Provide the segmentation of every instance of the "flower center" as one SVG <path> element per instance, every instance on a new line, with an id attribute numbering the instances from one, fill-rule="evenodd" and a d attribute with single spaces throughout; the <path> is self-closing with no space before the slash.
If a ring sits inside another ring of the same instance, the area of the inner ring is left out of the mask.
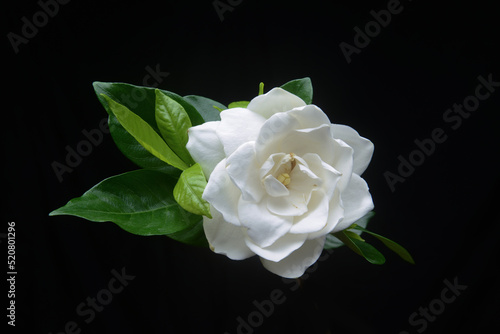
<path id="1" fill-rule="evenodd" d="M 275 178 L 280 182 L 285 186 L 289 185 L 291 181 L 291 177 L 290 175 L 297 163 L 293 153 L 289 153 L 285 158 L 287 161 L 281 165 L 277 172 L 278 176 Z"/>
<path id="2" fill-rule="evenodd" d="M 291 181 L 290 175 L 287 173 L 283 173 L 278 176 L 277 180 L 283 184 L 285 186 L 287 186 Z"/>

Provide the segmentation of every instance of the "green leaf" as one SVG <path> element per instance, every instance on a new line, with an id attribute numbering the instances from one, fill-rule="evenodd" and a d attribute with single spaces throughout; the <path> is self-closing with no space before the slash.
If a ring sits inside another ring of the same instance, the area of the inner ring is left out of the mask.
<path id="1" fill-rule="evenodd" d="M 196 109 L 200 114 L 206 122 L 213 121 L 220 121 L 220 111 L 227 109 L 227 107 L 220 103 L 211 99 L 205 97 L 194 95 L 188 95 L 183 97 L 185 101 L 186 101 L 196 108 Z"/>
<path id="2" fill-rule="evenodd" d="M 369 231 L 364 228 L 360 226 L 356 225 L 356 226 L 350 228 L 354 229 L 359 230 L 374 236 L 375 237 L 381 241 L 384 245 L 397 254 L 404 260 L 412 264 L 415 264 L 414 260 L 408 251 L 403 247 L 397 243 L 387 238 L 373 232 Z"/>
<path id="3" fill-rule="evenodd" d="M 192 125 L 188 115 L 184 109 L 180 104 L 157 89 L 155 90 L 156 96 L 156 109 L 155 107 L 156 122 L 163 138 L 167 144 L 186 164 L 190 165 L 194 163 L 194 162 L 186 147 L 188 140 L 188 130 Z"/>
<path id="4" fill-rule="evenodd" d="M 184 171 L 182 173 L 174 189 L 173 193 L 174 197 L 181 207 L 190 212 L 199 215 L 203 215 L 212 218 L 210 211 L 210 206 L 208 202 L 201 198 L 207 183 L 205 176 L 200 165 L 197 163 Z"/>
<path id="5" fill-rule="evenodd" d="M 313 96 L 313 89 L 311 80 L 309 77 L 305 77 L 305 78 L 293 80 L 288 82 L 280 87 L 299 97 L 307 104 L 311 104 Z"/>
<path id="6" fill-rule="evenodd" d="M 155 90 L 158 88 L 130 85 L 132 84 L 121 83 L 99 82 L 95 81 L 93 86 L 97 96 L 105 108 L 108 114 L 112 115 L 105 102 L 101 97 L 101 93 L 105 95 L 128 108 L 138 115 L 150 125 L 157 130 L 155 120 L 155 109 L 156 97 Z M 188 102 L 182 97 L 175 93 L 160 89 L 160 91 L 181 104 L 189 116 L 193 126 L 203 124 L 205 121 L 198 111 Z"/>
<path id="7" fill-rule="evenodd" d="M 328 234 L 325 242 L 324 249 L 329 249 L 336 248 L 340 247 L 344 245 L 340 240 L 331 234 Z M 358 225 L 364 227 L 366 227 L 371 218 L 375 215 L 375 211 L 371 211 L 369 212 L 359 219 L 353 224 L 350 226 Z M 357 233 L 354 231 L 351 232 L 358 234 L 358 236 L 362 233 L 361 231 L 357 231 Z"/>
<path id="8" fill-rule="evenodd" d="M 154 129 L 150 125 L 137 115 L 124 106 L 112 100 L 109 96 L 103 95 L 113 113 L 120 123 L 145 149 L 156 157 L 168 164 L 182 170 L 188 169 L 188 165 L 177 156 L 168 146 Z"/>
<path id="9" fill-rule="evenodd" d="M 209 247 L 209 244 L 206 238 L 204 231 L 203 224 L 203 220 L 201 216 L 198 223 L 194 224 L 190 227 L 178 232 L 168 235 L 168 237 L 181 242 L 192 245 L 204 247 Z"/>
<path id="10" fill-rule="evenodd" d="M 344 245 L 340 240 L 331 234 L 327 234 L 324 246 L 324 249 L 330 249 L 337 248 Z"/>
<path id="11" fill-rule="evenodd" d="M 234 108 L 246 108 L 250 102 L 251 101 L 237 101 L 229 104 L 228 107 L 229 109 Z"/>
<path id="12" fill-rule="evenodd" d="M 180 176 L 181 170 L 165 163 L 147 151 L 133 136 L 128 133 L 114 116 L 110 116 L 108 122 L 111 134 L 115 140 L 115 142 L 122 153 L 132 161 L 141 167 L 162 172 L 177 178 Z"/>
<path id="13" fill-rule="evenodd" d="M 371 263 L 380 265 L 385 263 L 385 258 L 379 251 L 369 244 L 365 242 L 355 239 L 351 238 L 348 233 L 347 234 L 345 230 L 332 234 L 336 237 L 341 241 L 348 247 L 356 253 L 364 258 Z"/>
<path id="14" fill-rule="evenodd" d="M 150 153 L 131 136 L 122 126 L 118 121 L 111 110 L 102 94 L 106 95 L 118 103 L 123 105 L 135 113 L 145 121 L 160 135 L 160 132 L 156 124 L 155 115 L 155 109 L 156 97 L 154 88 L 137 86 L 121 83 L 94 82 L 93 86 L 99 100 L 109 115 L 109 126 L 111 135 L 117 146 L 126 157 L 139 166 L 143 168 L 158 170 L 171 175 L 180 174 L 179 170 L 166 164 Z M 204 123 L 205 121 L 195 108 L 188 102 L 180 96 L 169 91 L 160 90 L 165 94 L 183 106 L 183 107 L 188 114 L 193 125 L 198 125 Z"/>
<path id="15" fill-rule="evenodd" d="M 176 240 L 184 242 L 180 236 L 184 233 L 193 234 L 201 223 L 201 217 L 185 211 L 175 200 L 173 196 L 173 190 L 176 179 L 157 171 L 141 169 L 111 177 L 102 181 L 86 192 L 80 197 L 71 200 L 64 206 L 51 212 L 49 216 L 62 215 L 72 215 L 96 222 L 113 222 L 128 232 L 139 235 L 174 235 Z M 195 237 L 191 235 L 187 241 L 193 241 Z"/>
<path id="16" fill-rule="evenodd" d="M 344 232 L 352 239 L 354 239 L 364 242 L 366 241 L 359 235 L 351 231 L 347 230 Z"/>

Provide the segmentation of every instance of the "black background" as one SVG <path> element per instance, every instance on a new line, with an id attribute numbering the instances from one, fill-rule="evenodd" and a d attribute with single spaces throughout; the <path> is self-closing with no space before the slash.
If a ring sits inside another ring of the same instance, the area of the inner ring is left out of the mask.
<path id="1" fill-rule="evenodd" d="M 354 27 L 362 28 L 374 18 L 369 13 L 387 8 L 387 1 L 329 3 L 324 1 L 242 1 L 220 19 L 211 1 L 143 1 L 72 1 L 59 7 L 59 11 L 15 52 L 6 35 L 10 32 L 21 34 L 23 16 L 30 20 L 42 8 L 35 2 L 9 2 L 4 14 L 5 69 L 2 128 L 4 197 L 0 233 L 7 233 L 7 221 L 16 222 L 16 326 L 13 332 L 28 329 L 35 333 L 61 333 L 72 320 L 82 333 L 238 333 L 238 317 L 247 320 L 257 309 L 253 301 L 268 300 L 272 291 L 278 288 L 286 299 L 252 331 L 256 333 L 417 333 L 485 333 L 487 328 L 499 330 L 498 221 L 498 134 L 500 91 L 493 92 L 455 131 L 442 119 L 445 111 L 474 93 L 480 75 L 500 82 L 498 62 L 498 12 L 488 2 L 461 2 L 401 1 L 403 8 L 348 64 L 338 45 L 342 42 L 354 44 Z M 348 124 L 375 143 L 375 155 L 363 177 L 369 184 L 377 213 L 369 228 L 403 244 L 418 262 L 412 267 L 379 245 L 388 260 L 384 266 L 372 265 L 345 248 L 338 249 L 318 264 L 299 290 L 264 269 L 257 258 L 236 261 L 162 237 L 142 237 L 129 234 L 111 223 L 93 223 L 71 216 L 48 217 L 48 213 L 107 177 L 138 168 L 120 154 L 109 134 L 59 183 L 51 164 L 55 161 L 64 163 L 67 146 L 74 148 L 85 138 L 81 131 L 96 129 L 106 114 L 93 92 L 92 81 L 115 81 L 142 85 L 148 67 L 169 73 L 158 86 L 182 95 L 204 95 L 225 104 L 254 97 L 262 80 L 267 90 L 293 79 L 310 76 L 314 86 L 314 103 L 322 108 L 334 123 Z M 399 154 L 407 158 L 416 147 L 413 141 L 426 139 L 437 126 L 445 131 L 447 139 L 392 192 L 383 176 L 386 171 L 397 173 Z M 122 271 L 136 277 L 88 324 L 75 308 L 108 286 L 113 270 Z M 411 314 L 439 300 L 447 279 L 468 287 L 425 327 L 408 323 Z M 7 255 L 6 238 L 2 234 L 2 251 Z"/>

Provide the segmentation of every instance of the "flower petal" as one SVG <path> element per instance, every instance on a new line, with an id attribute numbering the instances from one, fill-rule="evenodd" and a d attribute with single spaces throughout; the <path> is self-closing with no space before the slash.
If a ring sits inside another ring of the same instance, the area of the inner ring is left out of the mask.
<path id="1" fill-rule="evenodd" d="M 312 190 L 321 188 L 324 182 L 307 166 L 303 164 L 299 163 L 293 170 L 290 175 L 291 179 L 288 189 L 298 193 L 306 194 L 308 198 Z"/>
<path id="2" fill-rule="evenodd" d="M 336 124 L 332 124 L 331 128 L 332 130 L 332 136 L 335 138 L 341 139 L 351 147 L 352 147 L 354 151 L 353 164 L 353 172 L 360 175 L 365 171 L 371 160 L 374 151 L 374 147 L 373 143 L 369 140 L 365 138 L 360 136 L 357 131 L 350 127 L 345 125 Z"/>
<path id="3" fill-rule="evenodd" d="M 331 136 L 329 125 L 321 125 L 320 127 L 288 131 L 287 136 L 284 137 L 280 146 L 282 152 L 291 152 L 298 156 L 302 156 L 308 153 L 315 153 L 319 155 L 323 161 L 335 167 L 332 163 L 334 161 L 336 148 L 336 142 Z"/>
<path id="4" fill-rule="evenodd" d="M 308 209 L 307 205 L 309 200 L 309 194 L 304 194 L 296 191 L 292 191 L 288 196 L 278 197 L 267 197 L 267 207 L 271 213 L 281 216 L 291 217 L 296 216 L 300 216 L 304 214 Z"/>
<path id="5" fill-rule="evenodd" d="M 279 181 L 273 176 L 271 175 L 267 175 L 263 181 L 267 194 L 268 194 L 273 197 L 280 197 L 289 195 L 289 190 Z"/>
<path id="6" fill-rule="evenodd" d="M 296 118 L 299 122 L 301 128 L 315 128 L 320 126 L 324 124 L 330 125 L 331 123 L 328 117 L 320 108 L 315 105 L 306 105 L 306 106 L 293 109 L 288 112 L 291 115 Z"/>
<path id="7" fill-rule="evenodd" d="M 267 208 L 264 200 L 259 203 L 248 202 L 240 198 L 238 205 L 238 214 L 242 225 L 248 228 L 247 234 L 252 240 L 255 243 L 261 247 L 267 247 L 283 236 L 289 231 L 293 221 L 293 217 L 285 217 L 272 214 Z"/>
<path id="8" fill-rule="evenodd" d="M 283 150 L 282 145 L 283 140 L 289 135 L 290 131 L 299 128 L 299 121 L 288 113 L 277 113 L 268 119 L 261 128 L 256 143 L 256 148 L 257 158 L 259 162 L 264 163 L 272 154 L 279 153 L 290 153 L 292 152 Z"/>
<path id="9" fill-rule="evenodd" d="M 194 160 L 200 164 L 207 179 L 208 179 L 214 168 L 225 156 L 223 147 L 216 133 L 216 130 L 220 123 L 220 121 L 213 121 L 211 122 L 207 122 L 197 126 L 188 129 L 188 133 L 189 139 L 186 147 Z"/>
<path id="10" fill-rule="evenodd" d="M 246 233 L 244 228 L 240 226 L 236 226 L 225 221 L 221 213 L 217 211 L 214 207 L 211 207 L 211 212 L 213 220 L 203 216 L 203 225 L 206 237 L 211 246 L 212 250 L 216 253 L 225 255 L 233 260 L 242 260 L 255 255 L 247 246 L 245 240 Z"/>
<path id="11" fill-rule="evenodd" d="M 338 182 L 337 185 L 341 191 L 345 189 L 350 181 L 352 173 L 353 165 L 353 149 L 340 139 L 334 139 L 334 158 L 330 165 L 333 167 L 343 175 Z"/>
<path id="12" fill-rule="evenodd" d="M 348 186 L 341 194 L 342 204 L 344 208 L 344 219 L 334 228 L 332 232 L 338 232 L 348 227 L 374 208 L 374 205 L 372 199 L 367 183 L 358 174 L 352 174 L 351 180 Z"/>
<path id="13" fill-rule="evenodd" d="M 328 204 L 328 217 L 326 225 L 322 229 L 318 231 L 309 233 L 308 239 L 314 239 L 325 235 L 329 233 L 343 220 L 344 216 L 344 209 L 341 202 L 340 197 L 340 191 L 337 189 L 335 189 L 334 194 L 332 198 Z"/>
<path id="14" fill-rule="evenodd" d="M 292 109 L 297 107 L 306 106 L 305 102 L 297 96 L 283 89 L 278 87 L 279 88 L 274 88 L 267 93 L 256 97 L 251 100 L 247 108 L 263 116 L 267 119 L 273 115 L 280 112 L 284 112 Z"/>
<path id="15" fill-rule="evenodd" d="M 325 227 L 328 219 L 329 213 L 329 202 L 327 197 L 323 191 L 319 190 L 311 192 L 311 197 L 308 206 L 308 211 L 300 217 L 296 217 L 294 223 L 289 232 L 295 234 L 306 234 L 318 231 Z"/>
<path id="16" fill-rule="evenodd" d="M 271 245 L 267 247 L 261 247 L 256 244 L 249 238 L 244 239 L 248 248 L 261 257 L 271 261 L 279 261 L 288 256 L 294 251 L 303 245 L 306 240 L 307 235 L 293 234 L 286 234 Z"/>
<path id="17" fill-rule="evenodd" d="M 243 144 L 239 147 L 227 159 L 226 170 L 234 184 L 239 188 L 243 199 L 247 201 L 259 202 L 265 194 L 265 189 L 260 181 L 259 168 L 256 162 L 255 153 L 255 142 L 251 141 Z"/>
<path id="18" fill-rule="evenodd" d="M 205 189 L 203 193 L 202 198 L 209 202 L 213 207 L 221 213 L 226 221 L 237 226 L 241 225 L 238 215 L 238 202 L 241 196 L 241 192 L 231 180 L 226 170 L 226 159 L 223 159 L 215 168 L 212 173 Z"/>
<path id="19" fill-rule="evenodd" d="M 325 192 L 326 196 L 331 199 L 336 188 L 337 182 L 341 179 L 342 173 L 338 171 L 331 166 L 322 161 L 318 155 L 314 153 L 308 153 L 303 156 L 304 160 L 312 171 L 321 179 L 322 183 L 322 188 Z"/>
<path id="20" fill-rule="evenodd" d="M 326 237 L 321 237 L 312 240 L 308 240 L 298 249 L 285 258 L 277 262 L 275 262 L 262 258 L 261 261 L 266 269 L 280 276 L 287 278 L 296 278 L 302 276 L 307 268 L 317 261 L 322 252 Z"/>
<path id="21" fill-rule="evenodd" d="M 345 244 L 337 238 L 335 236 L 331 235 L 330 242 L 330 244 L 332 248 L 336 248 L 341 246 Z M 356 224 L 361 227 L 366 228 L 367 225 L 369 220 L 367 219 L 361 219 L 357 221 L 356 220 Z M 362 232 L 363 233 L 361 230 L 355 229 L 350 230 L 350 231 L 356 234 L 361 236 Z"/>
<path id="22" fill-rule="evenodd" d="M 270 172 L 271 174 L 279 167 L 286 155 L 285 153 L 274 153 L 269 156 L 266 161 L 264 161 L 260 169 L 259 174 L 260 179 L 264 179 Z"/>
<path id="23" fill-rule="evenodd" d="M 216 131 L 223 146 L 227 158 L 230 155 L 241 145 L 249 141 L 255 141 L 262 126 L 266 120 L 264 117 L 250 110 L 243 108 L 232 108 L 221 111 L 221 119 L 220 124 Z"/>

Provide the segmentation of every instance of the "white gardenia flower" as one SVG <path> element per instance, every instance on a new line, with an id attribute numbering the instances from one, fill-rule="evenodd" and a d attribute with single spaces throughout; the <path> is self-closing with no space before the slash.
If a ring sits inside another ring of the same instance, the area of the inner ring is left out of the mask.
<path id="1" fill-rule="evenodd" d="M 205 233 L 213 251 L 225 255 L 234 260 L 241 260 L 258 254 L 267 270 L 283 277 L 292 278 L 301 276 L 308 267 L 315 263 L 322 251 L 327 233 L 342 231 L 374 208 L 367 183 L 360 177 L 370 162 L 374 148 L 372 142 L 362 137 L 352 128 L 344 125 L 332 124 L 324 112 L 315 105 L 306 105 L 302 99 L 280 88 L 275 88 L 267 93 L 254 98 L 246 108 L 231 108 L 221 112 L 221 121 L 208 122 L 189 129 L 189 140 L 187 147 L 194 160 L 201 165 L 208 181 L 202 197 L 210 204 L 212 219 L 205 217 L 203 223 Z"/>

